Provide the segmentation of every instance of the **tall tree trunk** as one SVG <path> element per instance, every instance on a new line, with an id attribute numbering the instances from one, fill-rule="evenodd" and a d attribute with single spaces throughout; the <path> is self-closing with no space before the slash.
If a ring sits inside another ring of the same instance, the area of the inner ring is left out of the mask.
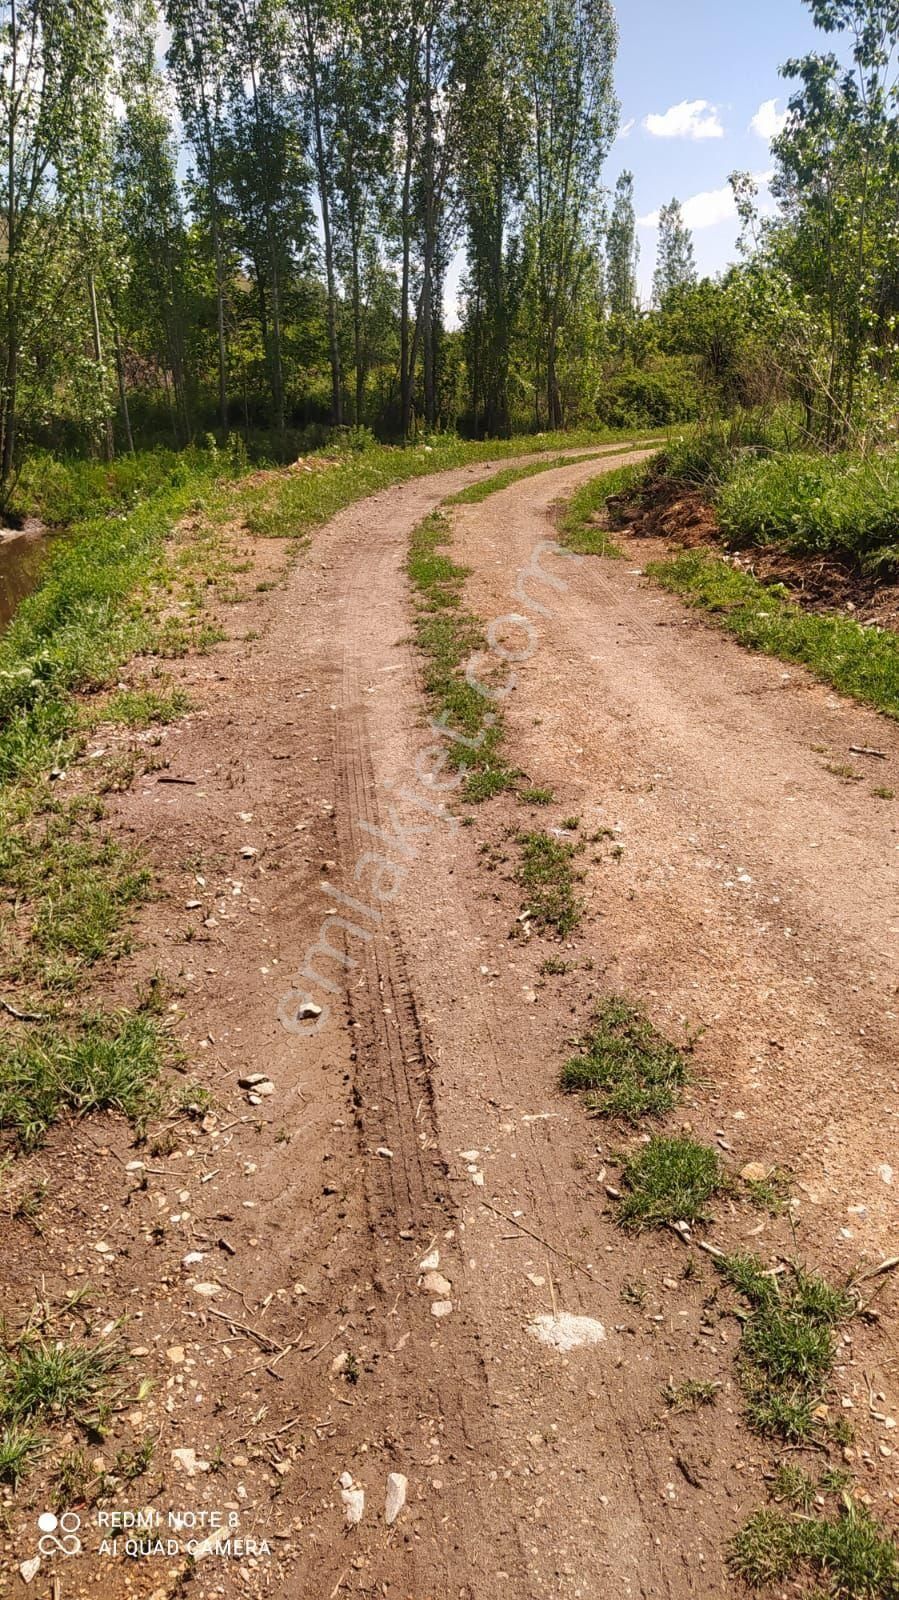
<path id="1" fill-rule="evenodd" d="M 225 321 L 223 255 L 217 214 L 217 199 L 212 202 L 216 209 L 213 215 L 212 229 L 216 287 L 216 306 L 218 366 L 219 412 L 222 430 L 227 432 L 228 424 L 227 362 L 227 351 Z"/>
<path id="2" fill-rule="evenodd" d="M 312 97 L 313 122 L 317 175 L 323 234 L 327 303 L 327 323 L 332 395 L 331 414 L 334 425 L 343 426 L 342 382 L 334 253 L 328 166 L 324 142 L 316 44 L 310 11 L 307 4 L 305 11 L 307 61 Z"/>
<path id="3" fill-rule="evenodd" d="M 410 39 L 405 111 L 405 151 L 401 216 L 402 254 L 400 353 L 401 430 L 404 437 L 408 437 L 411 431 L 413 378 L 415 357 L 410 338 L 409 300 L 411 283 L 411 188 L 413 153 L 414 113 L 414 73 L 416 50 L 416 42 L 413 35 Z"/>
<path id="4" fill-rule="evenodd" d="M 119 399 L 128 453 L 134 456 L 135 448 L 131 424 L 124 363 L 118 320 L 113 309 L 112 327 Z"/>
<path id="5" fill-rule="evenodd" d="M 92 325 L 95 360 L 99 371 L 102 374 L 104 356 L 96 286 L 93 270 L 88 272 L 88 288 Z M 107 415 L 103 423 L 103 436 L 104 456 L 108 463 L 115 458 L 115 443 L 113 422 L 111 416 Z"/>

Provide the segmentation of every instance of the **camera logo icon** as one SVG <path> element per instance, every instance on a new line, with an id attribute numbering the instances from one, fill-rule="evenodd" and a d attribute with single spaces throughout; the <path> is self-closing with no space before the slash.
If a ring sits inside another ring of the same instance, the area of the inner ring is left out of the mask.
<path id="1" fill-rule="evenodd" d="M 44 1512 L 36 1519 L 40 1536 L 37 1546 L 42 1556 L 49 1556 L 60 1554 L 66 1557 L 76 1556 L 81 1552 L 82 1546 L 80 1537 L 81 1519 L 77 1513 L 68 1511 L 58 1516 L 51 1512 Z"/>

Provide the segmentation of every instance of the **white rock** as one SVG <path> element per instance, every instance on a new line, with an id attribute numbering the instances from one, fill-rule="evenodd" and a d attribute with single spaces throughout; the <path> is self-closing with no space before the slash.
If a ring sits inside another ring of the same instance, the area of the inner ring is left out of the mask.
<path id="1" fill-rule="evenodd" d="M 27 1584 L 31 1582 L 37 1574 L 41 1566 L 41 1560 L 40 1556 L 35 1556 L 19 1564 L 19 1571 L 23 1581 Z"/>
<path id="2" fill-rule="evenodd" d="M 893 1169 L 888 1163 L 881 1163 L 878 1168 L 878 1175 L 885 1184 L 892 1185 L 894 1176 Z"/>
<path id="3" fill-rule="evenodd" d="M 438 1299 L 448 1299 L 452 1290 L 452 1285 L 442 1274 L 436 1271 L 428 1271 L 422 1281 L 422 1290 Z"/>
<path id="4" fill-rule="evenodd" d="M 365 1504 L 365 1493 L 363 1488 L 355 1484 L 350 1474 L 345 1472 L 341 1477 L 341 1499 L 344 1506 L 346 1522 L 351 1527 L 356 1526 L 360 1523 L 364 1514 Z"/>
<path id="5" fill-rule="evenodd" d="M 433 1302 L 430 1308 L 432 1314 L 436 1319 L 441 1319 L 451 1314 L 453 1307 L 452 1301 L 444 1299 Z"/>
<path id="6" fill-rule="evenodd" d="M 253 1088 L 268 1081 L 267 1075 L 263 1073 L 251 1073 L 238 1077 L 238 1085 L 243 1088 Z"/>
<path id="7" fill-rule="evenodd" d="M 191 1287 L 194 1293 L 206 1298 L 212 1298 L 223 1292 L 220 1284 L 214 1281 L 207 1281 L 194 1283 Z"/>
<path id="8" fill-rule="evenodd" d="M 311 1002 L 306 1001 L 298 1010 L 297 1015 L 299 1019 L 310 1019 L 319 1017 L 322 1013 L 322 1008 Z"/>
<path id="9" fill-rule="evenodd" d="M 554 1315 L 547 1313 L 533 1318 L 530 1324 L 530 1330 L 535 1337 L 545 1344 L 564 1352 L 583 1346 L 595 1345 L 605 1340 L 606 1335 L 604 1326 L 594 1319 L 564 1312 Z"/>
<path id="10" fill-rule="evenodd" d="M 434 1249 L 419 1262 L 419 1271 L 423 1273 L 436 1270 L 439 1266 L 440 1260 L 440 1255 L 439 1250 Z"/>
<path id="11" fill-rule="evenodd" d="M 182 1259 L 182 1266 L 188 1268 L 201 1263 L 205 1258 L 206 1252 L 192 1251 L 185 1255 Z"/>
<path id="12" fill-rule="evenodd" d="M 209 1470 L 209 1463 L 197 1457 L 195 1450 L 189 1447 L 183 1447 L 171 1451 L 172 1460 L 185 1471 L 188 1476 L 194 1476 L 197 1472 L 202 1473 Z"/>
<path id="13" fill-rule="evenodd" d="M 387 1478 L 385 1513 L 385 1520 L 388 1526 L 393 1524 L 405 1505 L 408 1485 L 408 1480 L 402 1473 L 390 1472 Z"/>

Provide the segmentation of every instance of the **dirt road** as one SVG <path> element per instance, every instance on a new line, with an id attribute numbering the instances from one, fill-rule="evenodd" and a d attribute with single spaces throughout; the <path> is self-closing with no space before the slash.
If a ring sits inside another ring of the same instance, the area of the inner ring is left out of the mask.
<path id="1" fill-rule="evenodd" d="M 694 1086 L 671 1126 L 687 1123 L 734 1165 L 776 1162 L 793 1173 L 797 1228 L 724 1200 L 711 1237 L 729 1245 L 792 1252 L 839 1276 L 895 1253 L 899 1206 L 897 1039 L 897 809 L 871 789 L 899 784 L 899 730 L 779 663 L 744 653 L 641 578 L 642 545 L 618 562 L 540 552 L 545 580 L 532 574 L 557 499 L 597 471 L 585 463 L 536 476 L 453 514 L 454 554 L 471 569 L 465 599 L 519 662 L 504 707 L 510 760 L 556 797 L 537 812 L 510 795 L 460 808 L 439 756 L 446 737 L 427 726 L 403 567 L 411 529 L 445 495 L 484 471 L 469 468 L 387 492 L 342 514 L 316 537 L 280 594 L 256 601 L 262 638 L 184 666 L 185 680 L 205 708 L 166 740 L 172 770 L 193 784 L 140 783 L 118 802 L 116 826 L 152 852 L 166 890 L 146 919 L 130 976 L 161 969 L 177 989 L 191 1074 L 214 1090 L 218 1110 L 133 1171 L 126 1130 L 102 1133 L 108 1213 L 96 1216 L 97 1137 L 79 1129 L 72 1201 L 60 1198 L 59 1239 L 80 1228 L 77 1275 L 99 1239 L 113 1247 L 100 1287 L 160 1385 L 127 1422 L 157 1436 L 154 1507 L 217 1510 L 246 1544 L 226 1557 L 199 1555 L 190 1595 L 389 1596 L 410 1600 L 728 1596 L 736 1591 L 723 1563 L 728 1537 L 763 1500 L 773 1452 L 746 1431 L 734 1371 L 737 1323 L 710 1315 L 716 1275 L 671 1235 L 627 1238 L 610 1215 L 617 1137 L 557 1091 L 559 1068 L 598 994 L 630 994 L 674 1040 L 698 1029 Z M 886 1285 L 879 1324 L 853 1323 L 841 1347 L 836 1390 L 857 1428 L 850 1463 L 879 1517 L 896 1520 L 899 1484 L 889 1428 L 899 1406 L 894 1284 Z M 584 834 L 612 833 L 584 856 L 586 917 L 566 945 L 521 932 L 514 835 L 524 827 L 556 828 L 575 815 Z M 184 1563 L 163 1554 L 101 1556 L 92 1512 L 81 1557 L 58 1565 L 63 1596 L 179 1595 Z M 597 1343 L 565 1352 L 539 1342 L 533 1318 L 564 1311 L 598 1321 Z M 667 1412 L 661 1393 L 670 1378 L 721 1382 L 718 1404 L 693 1415 Z M 388 1473 L 408 1479 L 407 1503 L 390 1529 L 383 1518 Z M 362 1522 L 349 1529 L 339 1479 L 366 1493 Z M 275 1084 L 254 1106 L 237 1081 L 257 1072 Z M 16 1563 L 30 1552 L 27 1516 L 13 1516 Z M 44 1270 L 63 1272 L 52 1229 L 42 1245 Z M 851 745 L 882 749 L 887 760 L 849 756 Z M 863 766 L 860 783 L 827 769 Z"/>

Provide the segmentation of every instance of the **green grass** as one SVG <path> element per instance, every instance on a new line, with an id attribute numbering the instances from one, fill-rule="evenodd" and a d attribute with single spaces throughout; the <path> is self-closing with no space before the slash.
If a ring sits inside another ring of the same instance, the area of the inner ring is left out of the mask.
<path id="1" fill-rule="evenodd" d="M 165 1031 L 150 1016 L 122 1014 L 88 1016 L 72 1031 L 52 1025 L 33 1027 L 16 1035 L 6 1034 L 0 1042 L 0 1131 L 26 1150 L 40 1144 L 51 1125 L 67 1114 L 77 1116 L 100 1111 L 117 1111 L 139 1124 L 160 1107 L 159 1074 L 174 1052 Z"/>
<path id="2" fill-rule="evenodd" d="M 428 517 L 414 529 L 406 566 L 417 603 L 415 622 L 416 641 L 423 659 L 424 688 L 433 717 L 449 731 L 442 743 L 446 765 L 457 770 L 462 798 L 478 803 L 511 786 L 515 776 L 500 754 L 504 723 L 489 698 L 466 681 L 463 668 L 473 652 L 486 647 L 480 621 L 463 606 L 463 585 L 468 570 L 456 564 L 446 552 L 451 544 L 451 528 L 445 515 L 439 510 Z"/>
<path id="3" fill-rule="evenodd" d="M 624 1192 L 619 1203 L 618 1220 L 623 1227 L 635 1231 L 668 1225 L 681 1221 L 691 1224 L 709 1220 L 709 1202 L 726 1186 L 726 1178 L 716 1152 L 687 1137 L 655 1137 L 644 1147 L 626 1159 L 622 1173 Z"/>
<path id="4" fill-rule="evenodd" d="M 864 571 L 886 574 L 899 566 L 899 452 L 862 457 L 857 455 L 826 456 L 793 452 L 741 463 L 717 493 L 717 509 L 722 531 L 729 542 L 740 546 L 773 543 L 792 551 L 809 554 L 827 553 L 853 561 Z"/>
<path id="5" fill-rule="evenodd" d="M 107 703 L 103 712 L 104 720 L 121 723 L 133 728 L 145 728 L 155 724 L 169 725 L 184 715 L 191 709 L 191 701 L 186 692 L 177 687 L 169 691 L 147 688 L 119 690 Z"/>
<path id="6" fill-rule="evenodd" d="M 765 587 L 747 573 L 735 570 L 724 559 L 697 549 L 669 560 L 647 564 L 646 572 L 666 589 L 680 595 L 690 604 L 705 610 L 716 624 L 734 635 L 742 645 L 786 661 L 801 664 L 830 686 L 895 718 L 899 717 L 899 635 L 863 627 L 846 617 L 820 615 L 802 610 L 774 589 Z"/>
<path id="7" fill-rule="evenodd" d="M 16 1485 L 43 1449 L 45 1441 L 43 1430 L 52 1421 L 69 1420 L 102 1433 L 112 1377 L 122 1362 L 122 1350 L 114 1340 L 74 1342 L 49 1336 L 45 1328 L 40 1331 L 30 1326 L 14 1336 L 0 1329 L 0 1480 Z"/>
<path id="8" fill-rule="evenodd" d="M 723 1278 L 748 1303 L 749 1311 L 744 1319 L 738 1366 L 748 1422 L 755 1432 L 791 1443 L 815 1441 L 828 1436 L 828 1426 L 821 1413 L 827 1385 L 836 1357 L 835 1329 L 852 1318 L 857 1305 L 850 1294 L 829 1284 L 824 1278 L 793 1265 L 788 1277 L 778 1278 L 765 1271 L 758 1259 L 750 1255 L 734 1255 L 715 1262 Z"/>
<path id="9" fill-rule="evenodd" d="M 516 880 L 527 892 L 523 910 L 529 913 L 529 921 L 540 930 L 549 930 L 561 937 L 567 936 L 580 922 L 583 908 L 575 889 L 578 878 L 574 865 L 576 846 L 570 842 L 557 840 L 543 832 L 519 833 L 517 841 L 521 851 L 520 861 L 515 874 Z"/>
<path id="10" fill-rule="evenodd" d="M 102 803 L 90 797 L 63 803 L 48 796 L 37 810 L 38 795 L 14 790 L 0 793 L 0 978 L 7 983 L 39 983 L 50 989 L 72 989 L 90 965 L 127 949 L 126 926 L 135 908 L 149 893 L 149 873 L 135 855 L 102 836 L 98 825 L 103 817 Z"/>
<path id="11" fill-rule="evenodd" d="M 647 463 L 639 463 L 622 467 L 602 474 L 579 488 L 569 500 L 559 523 L 562 544 L 578 553 L 618 558 L 622 553 L 606 529 L 599 525 L 597 518 L 604 514 L 608 497 L 635 489 L 647 474 Z"/>
<path id="12" fill-rule="evenodd" d="M 579 1052 L 563 1066 L 561 1085 L 567 1092 L 585 1092 L 587 1108 L 594 1114 L 637 1125 L 645 1118 L 662 1116 L 673 1108 L 688 1076 L 683 1054 L 662 1037 L 637 1009 L 621 998 L 611 997 L 602 1002 L 595 1013 L 590 1031 L 581 1042 Z"/>
<path id="13" fill-rule="evenodd" d="M 528 786 L 518 790 L 518 796 L 523 804 L 535 806 L 547 806 L 553 803 L 555 798 L 554 792 L 551 787 L 535 786 Z"/>
<path id="14" fill-rule="evenodd" d="M 676 1414 L 690 1412 L 715 1404 L 721 1385 L 717 1382 L 705 1382 L 689 1379 L 675 1385 L 672 1379 L 664 1388 L 663 1397 L 669 1410 Z"/>
<path id="15" fill-rule="evenodd" d="M 831 1517 L 800 1515 L 769 1509 L 758 1510 L 732 1540 L 728 1554 L 730 1568 L 752 1588 L 763 1588 L 807 1573 L 817 1578 L 824 1587 L 816 1592 L 833 1600 L 896 1600 L 899 1595 L 899 1551 L 892 1539 L 863 1506 L 858 1506 L 847 1498 L 842 1513 Z"/>

